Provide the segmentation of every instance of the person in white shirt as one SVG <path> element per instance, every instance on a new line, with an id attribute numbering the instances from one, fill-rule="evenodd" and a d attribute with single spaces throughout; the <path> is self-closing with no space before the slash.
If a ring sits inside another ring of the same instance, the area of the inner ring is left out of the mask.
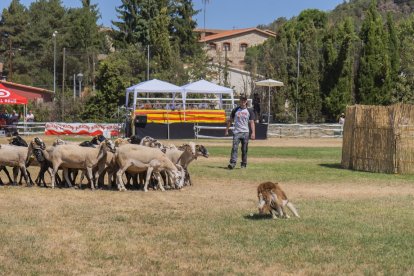
<path id="1" fill-rule="evenodd" d="M 34 115 L 31 110 L 30 110 L 26 116 L 26 121 L 29 122 L 34 122 Z"/>
<path id="2" fill-rule="evenodd" d="M 342 113 L 339 119 L 339 124 L 344 125 L 345 121 L 345 115 L 346 114 Z"/>

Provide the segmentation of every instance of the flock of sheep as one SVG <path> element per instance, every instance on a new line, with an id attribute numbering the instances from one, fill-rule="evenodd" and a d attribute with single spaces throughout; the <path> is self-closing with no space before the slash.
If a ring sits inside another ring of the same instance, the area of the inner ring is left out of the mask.
<path id="1" fill-rule="evenodd" d="M 141 184 L 147 192 L 149 183 L 164 191 L 166 186 L 179 189 L 186 185 L 191 185 L 191 179 L 188 170 L 189 164 L 199 156 L 208 157 L 209 153 L 205 147 L 191 142 L 177 147 L 173 145 L 167 146 L 148 136 L 141 139 L 135 136 L 127 139 L 119 138 L 115 140 L 107 139 L 101 135 L 95 137 L 90 141 L 86 141 L 79 144 L 58 139 L 52 145 L 47 147 L 43 141 L 37 137 L 28 143 L 18 135 L 9 139 L 9 144 L 0 144 L 0 170 L 4 170 L 11 183 L 16 186 L 19 170 L 21 174 L 20 183 L 24 177 L 27 185 L 34 185 L 27 168 L 31 166 L 40 166 L 39 173 L 35 181 L 37 185 L 47 186 L 45 179 L 45 172 L 49 173 L 51 177 L 51 187 L 53 188 L 57 185 L 73 186 L 79 172 L 83 173 L 80 181 L 86 176 L 92 189 L 105 186 L 104 180 L 107 173 L 110 187 L 115 184 L 120 191 L 126 190 L 126 184 L 130 185 L 131 179 L 135 185 Z M 13 181 L 11 178 L 6 167 L 13 167 Z M 62 179 L 58 173 L 59 169 L 63 171 Z M 1 178 L 0 184 L 4 184 Z"/>

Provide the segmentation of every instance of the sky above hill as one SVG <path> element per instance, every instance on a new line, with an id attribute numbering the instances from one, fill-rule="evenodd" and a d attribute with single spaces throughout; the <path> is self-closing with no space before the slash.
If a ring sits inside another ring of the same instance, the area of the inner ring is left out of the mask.
<path id="1" fill-rule="evenodd" d="M 306 9 L 317 9 L 325 11 L 333 10 L 337 5 L 343 3 L 344 0 L 208 0 L 206 5 L 205 22 L 205 27 L 212 29 L 234 29 L 251 27 L 255 27 L 260 24 L 268 24 L 280 17 L 290 18 L 297 15 L 302 11 Z M 108 27 L 112 26 L 111 20 L 117 20 L 117 14 L 114 8 L 121 5 L 121 0 L 92 0 L 93 5 L 97 3 L 101 14 L 100 24 Z M 204 14 L 203 10 L 204 6 L 202 0 L 193 0 L 195 9 L 200 11 L 195 18 L 199 28 L 204 28 Z M 64 7 L 77 7 L 81 6 L 81 0 L 62 0 Z M 1 11 L 10 5 L 11 0 L 0 0 L 0 9 Z M 33 0 L 21 0 L 22 5 L 29 7 Z"/>

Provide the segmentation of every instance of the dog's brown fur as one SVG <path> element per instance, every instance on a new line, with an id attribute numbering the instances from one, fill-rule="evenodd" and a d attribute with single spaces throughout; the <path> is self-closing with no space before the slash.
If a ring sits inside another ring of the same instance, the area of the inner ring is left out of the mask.
<path id="1" fill-rule="evenodd" d="M 259 201 L 259 213 L 262 214 L 267 213 L 271 213 L 273 218 L 281 217 L 288 218 L 290 217 L 286 212 L 284 208 L 286 205 L 296 217 L 300 217 L 296 209 L 293 205 L 288 199 L 285 193 L 282 189 L 278 183 L 268 182 L 264 182 L 259 185 L 257 189 L 257 194 Z"/>

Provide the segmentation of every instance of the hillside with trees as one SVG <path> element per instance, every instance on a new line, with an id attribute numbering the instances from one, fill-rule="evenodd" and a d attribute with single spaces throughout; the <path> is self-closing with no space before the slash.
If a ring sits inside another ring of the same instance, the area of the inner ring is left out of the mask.
<path id="1" fill-rule="evenodd" d="M 275 39 L 268 40 L 265 44 L 248 49 L 246 61 L 248 69 L 252 72 L 283 81 L 286 85 L 278 91 L 278 95 L 272 104 L 272 110 L 276 115 L 276 120 L 280 122 L 293 122 L 297 106 L 299 122 L 334 122 L 345 109 L 347 105 L 359 104 L 376 105 L 386 105 L 398 102 L 414 103 L 413 89 L 414 85 L 413 63 L 414 57 L 414 17 L 412 12 L 414 8 L 414 1 L 370 0 L 350 0 L 343 3 L 328 13 L 317 10 L 306 10 L 290 20 L 277 19 L 268 26 L 278 33 Z"/>
<path id="2" fill-rule="evenodd" d="M 18 0 L 12 0 L 9 7 L 0 12 L 0 60 L 4 65 L 3 74 L 11 81 L 53 90 L 54 66 L 56 60 L 56 99 L 52 104 L 29 107 L 35 109 L 39 119 L 63 121 L 112 121 L 119 117 L 119 108 L 124 102 L 125 88 L 145 80 L 149 77 L 161 79 L 180 85 L 192 80 L 208 77 L 208 61 L 193 31 L 197 26 L 193 18 L 197 13 L 191 0 L 122 0 L 116 11 L 118 18 L 113 23 L 113 29 L 105 28 L 97 23 L 100 16 L 99 8 L 88 0 L 79 0 L 83 5 L 79 8 L 65 8 L 60 0 L 39 0 L 26 7 Z M 384 105 L 397 102 L 412 103 L 414 99 L 412 88 L 414 84 L 414 27 L 414 0 L 346 0 L 330 12 L 309 9 L 290 19 L 276 17 L 274 22 L 260 28 L 272 28 L 278 35 L 261 46 L 248 48 L 245 68 L 255 74 L 283 81 L 285 85 L 272 100 L 271 108 L 278 122 L 293 122 L 297 106 L 300 122 L 334 122 L 348 104 L 375 104 Z M 73 88 L 77 73 L 83 73 L 83 97 L 74 99 Z"/>

